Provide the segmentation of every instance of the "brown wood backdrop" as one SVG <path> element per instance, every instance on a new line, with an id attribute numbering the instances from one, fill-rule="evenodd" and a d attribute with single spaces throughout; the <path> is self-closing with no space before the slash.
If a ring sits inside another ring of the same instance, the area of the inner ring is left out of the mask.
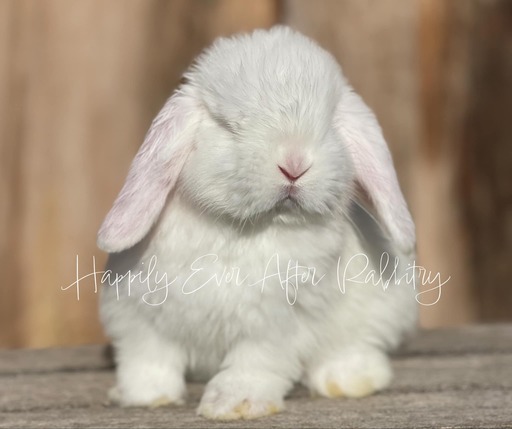
<path id="1" fill-rule="evenodd" d="M 510 104 L 512 87 L 511 2 L 476 0 L 253 0 L 183 0 L 167 1 L 109 0 L 0 0 L 0 279 L 0 346 L 46 346 L 104 341 L 97 318 L 94 284 L 89 278 L 81 283 L 79 301 L 75 289 L 60 290 L 75 281 L 75 261 L 78 254 L 80 276 L 92 271 L 92 256 L 96 257 L 97 268 L 101 270 L 106 257 L 94 247 L 96 231 L 124 179 L 129 164 L 149 124 L 191 60 L 216 37 L 284 22 L 311 36 L 337 56 L 350 80 L 378 115 L 393 152 L 401 181 L 417 223 L 420 264 L 451 278 L 438 304 L 422 308 L 422 323 L 426 326 L 458 324 L 479 320 L 511 319 L 512 221 L 511 209 L 512 173 Z"/>

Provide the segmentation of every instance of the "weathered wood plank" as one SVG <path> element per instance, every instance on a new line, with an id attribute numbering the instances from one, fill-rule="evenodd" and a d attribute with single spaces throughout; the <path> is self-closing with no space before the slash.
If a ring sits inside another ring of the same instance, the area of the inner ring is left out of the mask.
<path id="1" fill-rule="evenodd" d="M 441 354 L 489 353 L 504 352 L 512 352 L 512 326 L 509 324 L 489 324 L 487 325 L 470 325 L 462 327 L 431 330 L 423 330 L 414 338 L 405 344 L 400 351 L 403 354 L 422 354 L 426 355 Z"/>
<path id="2" fill-rule="evenodd" d="M 74 372 L 81 371 L 101 370 L 112 367 L 112 363 L 106 346 L 98 345 L 91 345 L 68 348 L 60 348 L 27 350 L 23 349 L 9 350 L 4 350 L 0 352 L 0 377 L 7 375 L 34 373 Z"/>
<path id="3" fill-rule="evenodd" d="M 311 398 L 305 388 L 295 388 L 287 402 L 287 411 L 272 417 L 243 423 L 248 428 L 272 427 L 295 428 L 310 427 L 411 428 L 512 427 L 512 325 L 492 325 L 422 332 L 394 358 L 395 380 L 389 389 L 371 397 L 358 400 Z M 114 374 L 102 345 L 67 349 L 0 351 L 0 427 L 156 427 L 241 427 L 240 423 L 212 422 L 196 417 L 194 412 L 203 390 L 203 384 L 188 384 L 189 398 L 184 407 L 170 407 L 153 410 L 141 409 L 122 409 L 106 405 L 106 392 L 114 382 Z"/>
<path id="4" fill-rule="evenodd" d="M 459 328 L 436 330 L 423 330 L 410 341 L 406 343 L 398 353 L 402 357 L 412 355 L 440 355 L 467 354 L 512 352 L 512 327 L 508 324 L 497 324 L 495 325 L 478 325 Z M 86 371 L 95 370 L 103 370 L 112 366 L 111 360 L 105 346 L 96 345 L 68 348 L 58 348 L 27 350 L 23 349 L 9 350 L 1 350 L 0 355 L 0 375 L 28 373 Z"/>
<path id="5" fill-rule="evenodd" d="M 428 356 L 394 359 L 394 369 L 396 374 L 392 387 L 379 394 L 390 399 L 394 397 L 409 394 L 460 392 L 465 391 L 482 392 L 491 390 L 512 392 L 512 353 L 493 355 L 439 356 Z M 114 374 L 112 370 L 82 369 L 74 372 L 40 373 L 19 374 L 1 377 L 2 386 L 0 390 L 3 394 L 0 400 L 0 410 L 6 412 L 25 411 L 29 412 L 42 409 L 57 408 L 61 409 L 101 405 L 107 402 L 107 390 L 114 382 Z M 189 386 L 189 401 L 191 405 L 197 405 L 203 386 L 192 382 Z M 295 399 L 308 398 L 308 394 L 305 389 L 298 388 L 291 397 Z"/>

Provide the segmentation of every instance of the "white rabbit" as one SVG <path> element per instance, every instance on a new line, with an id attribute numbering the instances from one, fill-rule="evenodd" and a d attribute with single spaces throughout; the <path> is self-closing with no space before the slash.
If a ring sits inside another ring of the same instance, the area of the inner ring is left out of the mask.
<path id="1" fill-rule="evenodd" d="M 250 419 L 282 410 L 284 397 L 296 382 L 303 382 L 313 393 L 329 397 L 362 397 L 389 385 L 392 373 L 387 355 L 416 324 L 417 309 L 412 282 L 401 279 L 414 259 L 415 229 L 397 181 L 389 151 L 374 115 L 348 84 L 334 58 L 309 39 L 285 26 L 217 40 L 184 75 L 186 80 L 159 112 L 130 168 L 126 182 L 98 234 L 98 247 L 110 253 L 101 299 L 101 318 L 116 350 L 117 385 L 110 395 L 123 406 L 151 406 L 185 401 L 185 376 L 208 381 L 197 413 L 213 419 Z M 382 274 L 395 276 L 387 288 L 375 281 Z M 382 251 L 391 256 L 388 268 L 378 266 Z"/>

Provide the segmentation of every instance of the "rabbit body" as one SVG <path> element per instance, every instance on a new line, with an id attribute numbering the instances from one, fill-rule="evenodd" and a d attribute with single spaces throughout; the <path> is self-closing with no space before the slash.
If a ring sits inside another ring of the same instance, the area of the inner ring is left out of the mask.
<path id="1" fill-rule="evenodd" d="M 359 98 L 354 98 L 355 110 L 339 106 L 338 99 L 355 97 L 332 58 L 307 38 L 284 27 L 219 41 L 201 57 L 187 76 L 190 82 L 165 107 L 154 122 L 119 197 L 100 234 L 99 245 L 111 252 L 101 298 L 100 317 L 116 349 L 117 385 L 110 396 L 125 406 L 148 406 L 184 402 L 186 393 L 185 376 L 208 382 L 197 412 L 206 417 L 220 419 L 255 418 L 282 410 L 284 398 L 295 382 L 303 382 L 312 392 L 325 396 L 364 396 L 387 386 L 392 378 L 387 352 L 393 349 L 414 326 L 416 318 L 414 288 L 402 280 L 414 258 L 414 234 L 407 210 L 390 214 L 385 211 L 398 209 L 392 198 L 402 198 L 391 166 L 385 167 L 383 185 L 370 183 L 366 187 L 381 219 L 375 219 L 355 203 L 355 182 L 367 183 L 360 175 L 362 160 L 352 156 L 351 138 L 381 132 L 373 122 L 356 130 L 336 122 L 335 116 L 344 110 L 347 123 L 360 112 Z M 161 171 L 177 170 L 173 179 L 163 180 L 159 175 L 161 161 L 169 150 L 163 142 L 170 134 L 178 144 Z M 149 200 L 131 203 L 141 180 Z M 135 217 L 141 231 L 126 239 L 127 223 Z M 159 203 L 154 222 L 144 227 L 144 220 Z M 383 268 L 379 256 L 384 252 L 391 256 L 390 265 Z M 390 274 L 396 282 L 376 281 L 377 277 Z M 384 197 L 372 194 L 372 185 L 383 191 Z M 188 150 L 181 140 L 194 142 Z M 364 109 L 363 118 L 375 119 Z M 394 186 L 390 195 L 385 195 L 387 186 Z M 295 170 L 304 175 L 290 178 Z M 285 54 L 292 47 L 298 54 Z M 369 224 L 369 233 L 359 226 Z"/>

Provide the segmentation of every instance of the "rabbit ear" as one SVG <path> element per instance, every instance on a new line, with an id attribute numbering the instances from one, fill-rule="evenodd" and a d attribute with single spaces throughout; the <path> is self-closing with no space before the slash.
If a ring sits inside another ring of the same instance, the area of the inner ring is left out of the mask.
<path id="1" fill-rule="evenodd" d="M 367 194 L 377 216 L 379 222 L 388 236 L 397 247 L 406 254 L 411 254 L 415 248 L 415 227 L 398 182 L 391 156 L 376 117 L 360 97 L 350 88 L 343 94 L 337 107 L 335 125 L 343 140 L 348 148 L 353 160 L 356 180 Z"/>
<path id="2" fill-rule="evenodd" d="M 97 242 L 99 248 L 110 253 L 119 252 L 131 247 L 143 239 L 156 221 L 166 201 L 167 196 L 174 186 L 185 161 L 192 149 L 194 132 L 198 121 L 199 111 L 190 98 L 178 92 L 170 98 L 153 121 L 144 141 L 132 163 L 123 187 L 99 230 Z"/>

